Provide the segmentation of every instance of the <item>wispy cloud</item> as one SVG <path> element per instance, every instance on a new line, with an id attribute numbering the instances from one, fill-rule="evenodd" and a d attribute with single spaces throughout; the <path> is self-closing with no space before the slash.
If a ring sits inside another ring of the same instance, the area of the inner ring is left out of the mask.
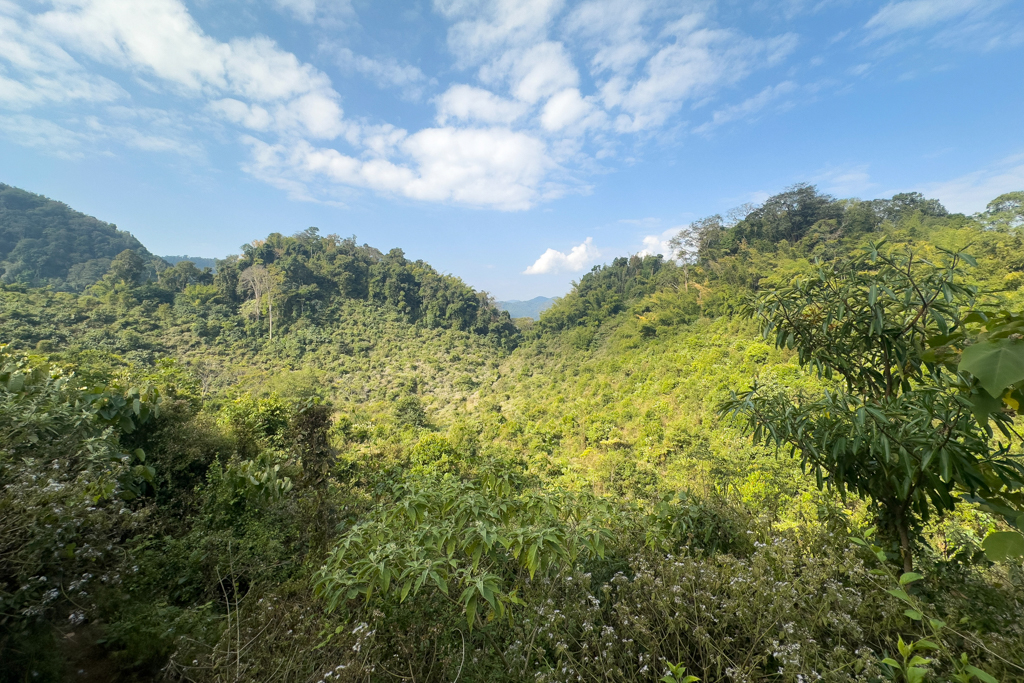
<path id="1" fill-rule="evenodd" d="M 40 149 L 50 155 L 68 159 L 82 157 L 81 144 L 86 141 L 86 136 L 47 120 L 24 114 L 0 116 L 0 134 L 22 145 Z"/>
<path id="2" fill-rule="evenodd" d="M 1024 154 L 1018 154 L 1003 159 L 989 167 L 945 181 L 927 183 L 916 188 L 927 196 L 937 198 L 951 211 L 970 214 L 984 210 L 988 202 L 1000 195 L 1008 192 L 1024 190 Z"/>
<path id="3" fill-rule="evenodd" d="M 878 183 L 873 182 L 869 173 L 867 164 L 851 166 L 832 167 L 818 173 L 812 178 L 813 182 L 829 193 L 841 197 L 852 197 L 860 195 L 874 188 L 878 187 Z"/>
<path id="4" fill-rule="evenodd" d="M 716 111 L 713 115 L 711 120 L 693 129 L 697 133 L 706 133 L 723 124 L 736 120 L 747 118 L 759 112 L 768 105 L 781 97 L 797 90 L 797 85 L 791 81 L 785 81 L 775 86 L 768 86 L 756 95 L 738 104 Z"/>
<path id="5" fill-rule="evenodd" d="M 573 247 L 566 253 L 549 248 L 537 259 L 535 263 L 522 272 L 528 275 L 566 273 L 580 272 L 593 263 L 600 257 L 601 252 L 593 243 L 593 239 L 589 236 L 585 241 Z"/>
<path id="6" fill-rule="evenodd" d="M 336 52 L 336 60 L 343 69 L 355 71 L 369 78 L 379 87 L 383 88 L 394 87 L 399 88 L 407 99 L 414 100 L 420 99 L 423 94 L 424 86 L 430 81 L 420 68 L 413 65 L 401 63 L 393 58 L 375 59 L 362 55 L 358 55 L 348 48 L 338 48 Z"/>
<path id="7" fill-rule="evenodd" d="M 302 23 L 312 23 L 319 16 L 326 15 L 333 19 L 351 19 L 354 14 L 351 0 L 273 0 L 273 4 L 279 9 L 284 11 Z"/>
<path id="8" fill-rule="evenodd" d="M 887 37 L 900 32 L 924 29 L 970 14 L 987 14 L 1004 3 L 1000 0 L 906 0 L 886 5 L 870 18 L 865 25 L 869 40 L 875 40 Z"/>

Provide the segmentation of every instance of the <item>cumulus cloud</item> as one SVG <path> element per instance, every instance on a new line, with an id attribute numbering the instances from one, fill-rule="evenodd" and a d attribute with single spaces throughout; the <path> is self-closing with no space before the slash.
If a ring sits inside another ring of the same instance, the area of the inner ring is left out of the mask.
<path id="1" fill-rule="evenodd" d="M 534 263 L 522 272 L 528 275 L 580 272 L 600 257 L 600 251 L 593 243 L 592 237 L 588 237 L 583 243 L 575 246 L 567 253 L 562 252 L 549 248 Z"/>
<path id="2" fill-rule="evenodd" d="M 668 229 L 659 234 L 653 235 L 648 235 L 643 238 L 644 248 L 637 254 L 641 256 L 653 256 L 659 254 L 671 259 L 673 250 L 668 242 L 685 226 L 680 225 Z"/>
<path id="3" fill-rule="evenodd" d="M 398 130 L 390 142 L 402 158 L 399 162 L 381 158 L 363 159 L 344 154 L 332 148 L 316 147 L 304 141 L 289 145 L 272 145 L 253 138 L 246 139 L 253 151 L 253 159 L 247 169 L 264 179 L 274 179 L 279 185 L 307 181 L 321 176 L 340 183 L 427 201 L 444 201 L 509 210 L 522 210 L 530 207 L 539 200 L 544 177 L 553 167 L 543 142 L 523 133 L 501 128 L 479 129 L 443 128 L 427 128 L 409 136 Z"/>
<path id="4" fill-rule="evenodd" d="M 438 123 L 443 125 L 452 119 L 470 122 L 479 122 L 491 124 L 509 124 L 524 115 L 528 110 L 528 106 L 521 102 L 500 97 L 488 90 L 464 84 L 455 84 L 436 99 Z"/>
<path id="5" fill-rule="evenodd" d="M 448 45 L 457 58 L 461 66 L 475 64 L 506 48 L 533 43 L 543 39 L 551 23 L 562 9 L 564 0 L 495 0 L 491 2 L 474 2 L 470 0 L 435 0 L 434 7 L 445 17 L 455 21 L 448 32 Z"/>
<path id="6" fill-rule="evenodd" d="M 644 59 L 649 56 L 656 47 L 648 35 L 649 31 L 644 22 L 653 10 L 651 3 L 643 0 L 589 0 L 578 5 L 570 12 L 565 25 L 572 35 L 580 36 L 593 53 L 590 64 L 594 73 L 628 74 Z"/>
<path id="7" fill-rule="evenodd" d="M 309 64 L 300 62 L 294 54 L 282 50 L 270 38 L 258 37 L 221 42 L 205 34 L 179 0 L 150 0 L 144 3 L 125 3 L 114 0 L 80 0 L 58 4 L 55 9 L 34 17 L 35 24 L 68 46 L 98 61 L 158 79 L 186 94 L 213 97 L 228 95 L 258 103 L 271 120 L 269 125 L 262 114 L 239 116 L 237 105 L 221 104 L 212 110 L 234 115 L 233 122 L 253 121 L 263 129 L 267 127 L 325 138 L 337 137 L 344 129 L 339 95 L 332 88 L 328 76 Z"/>
<path id="8" fill-rule="evenodd" d="M 495 81 L 502 77 L 508 78 L 513 96 L 522 101 L 533 104 L 563 89 L 577 86 L 579 82 L 579 75 L 564 45 L 560 42 L 544 41 L 524 50 L 512 50 L 507 52 L 498 60 L 481 70 L 481 76 L 486 81 Z"/>
<path id="9" fill-rule="evenodd" d="M 577 88 L 568 88 L 552 96 L 545 105 L 540 118 L 541 124 L 547 131 L 559 131 L 583 121 L 588 120 L 597 125 L 604 121 L 603 112 L 596 112 L 596 108 L 593 102 L 584 98 Z"/>
<path id="10" fill-rule="evenodd" d="M 44 106 L 76 105 L 76 117 L 55 117 L 54 129 L 33 123 L 38 134 L 25 140 L 114 141 L 135 148 L 202 156 L 201 147 L 187 143 L 187 126 L 219 128 L 242 136 L 252 156 L 243 168 L 251 174 L 304 200 L 345 185 L 422 201 L 450 202 L 508 210 L 523 210 L 583 183 L 575 176 L 615 150 L 616 134 L 645 133 L 666 125 L 686 105 L 712 98 L 757 70 L 779 64 L 795 48 L 796 36 L 785 34 L 760 38 L 716 24 L 711 15 L 656 0 L 585 0 L 570 7 L 562 0 L 434 0 L 434 9 L 450 23 L 446 41 L 462 76 L 432 101 L 437 122 L 420 130 L 406 130 L 379 119 L 345 117 L 341 96 L 326 73 L 263 35 L 220 39 L 205 32 L 181 0 L 48 0 L 32 12 L 0 0 L 0 106 L 19 114 Z M 417 67 L 391 58 L 375 59 L 336 45 L 319 54 L 415 101 L 435 81 Z M 192 110 L 190 123 L 163 128 L 142 119 L 105 120 L 113 104 L 133 107 L 132 92 L 141 86 Z M 787 81 L 731 106 L 722 106 L 698 132 L 758 113 L 797 88 Z M 273 0 L 272 5 L 305 23 L 351 14 L 351 0 Z M 597 249 L 588 241 L 558 260 L 553 250 L 541 257 L 561 268 Z M 29 119 L 8 119 L 7 129 L 31 125 Z"/>

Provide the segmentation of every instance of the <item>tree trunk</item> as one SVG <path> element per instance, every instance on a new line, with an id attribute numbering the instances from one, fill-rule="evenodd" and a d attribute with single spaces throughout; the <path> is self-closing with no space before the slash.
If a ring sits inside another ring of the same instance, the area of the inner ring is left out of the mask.
<path id="1" fill-rule="evenodd" d="M 912 549 L 908 529 L 902 509 L 897 522 L 898 531 L 900 538 L 901 551 L 903 562 L 903 568 L 904 572 L 913 572 L 913 562 Z"/>

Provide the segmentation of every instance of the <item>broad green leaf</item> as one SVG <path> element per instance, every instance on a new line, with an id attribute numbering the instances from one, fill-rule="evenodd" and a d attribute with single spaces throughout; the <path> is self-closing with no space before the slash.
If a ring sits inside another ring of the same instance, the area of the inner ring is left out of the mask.
<path id="1" fill-rule="evenodd" d="M 990 395 L 999 397 L 1005 388 L 1024 379 L 1024 341 L 1005 339 L 977 343 L 968 347 L 963 351 L 959 365 L 959 370 L 969 372 L 976 377 Z"/>
<path id="2" fill-rule="evenodd" d="M 967 665 L 965 670 L 976 677 L 984 683 L 999 683 L 998 680 L 988 673 L 978 668 L 971 665 Z"/>
<path id="3" fill-rule="evenodd" d="M 972 412 L 978 422 L 984 426 L 988 426 L 988 416 L 994 413 L 1001 411 L 1003 407 L 1003 401 L 999 398 L 995 398 L 983 389 L 978 393 L 970 396 L 969 400 L 972 406 Z"/>
<path id="4" fill-rule="evenodd" d="M 984 540 L 982 546 L 987 557 L 994 562 L 1001 562 L 1024 557 L 1024 535 L 1015 531 L 991 532 Z"/>
<path id="5" fill-rule="evenodd" d="M 912 609 L 907 609 L 903 612 L 906 616 L 913 620 L 918 621 L 922 620 L 923 615 L 919 611 Z"/>
<path id="6" fill-rule="evenodd" d="M 904 586 L 910 583 L 923 579 L 924 577 L 920 574 L 912 572 L 908 572 L 901 575 L 899 579 L 900 586 Z"/>
<path id="7" fill-rule="evenodd" d="M 907 683 L 923 683 L 926 672 L 926 669 L 918 667 L 909 667 L 905 672 Z"/>
<path id="8" fill-rule="evenodd" d="M 911 601 L 907 593 L 901 589 L 886 589 L 888 593 L 906 602 Z"/>
<path id="9" fill-rule="evenodd" d="M 471 631 L 472 630 L 475 620 L 477 609 L 477 596 L 474 594 L 469 600 L 466 606 L 467 618 L 468 625 Z"/>

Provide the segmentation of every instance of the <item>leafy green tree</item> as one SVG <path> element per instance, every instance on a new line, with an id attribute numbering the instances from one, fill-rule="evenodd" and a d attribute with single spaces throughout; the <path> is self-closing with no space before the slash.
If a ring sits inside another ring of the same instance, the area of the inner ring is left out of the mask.
<path id="1" fill-rule="evenodd" d="M 111 262 L 109 270 L 110 275 L 116 280 L 128 285 L 133 285 L 138 284 L 145 271 L 145 263 L 141 257 L 132 249 L 125 249 L 116 256 Z"/>
<path id="2" fill-rule="evenodd" d="M 990 228 L 1005 230 L 1019 229 L 1024 226 L 1024 190 L 1002 194 L 990 202 L 980 217 L 981 221 Z"/>
<path id="3" fill-rule="evenodd" d="M 176 292 L 183 292 L 190 284 L 208 284 L 214 279 L 210 268 L 199 269 L 192 261 L 182 260 L 160 273 L 160 279 L 162 284 L 169 289 Z"/>
<path id="4" fill-rule="evenodd" d="M 913 536 L 920 522 L 954 509 L 963 494 L 996 499 L 1024 485 L 1024 468 L 1010 453 L 1012 415 L 1000 410 L 984 410 L 993 397 L 976 380 L 927 354 L 929 339 L 962 348 L 966 340 L 955 336 L 976 303 L 976 288 L 961 283 L 963 265 L 974 261 L 966 254 L 945 252 L 939 265 L 910 253 L 882 253 L 877 245 L 850 259 L 820 266 L 815 274 L 750 299 L 745 314 L 760 321 L 763 335 L 774 338 L 777 347 L 796 349 L 800 363 L 836 385 L 821 395 L 788 395 L 762 383 L 724 402 L 721 410 L 745 418 L 756 442 L 791 449 L 816 476 L 819 486 L 827 485 L 845 495 L 848 491 L 873 501 L 881 526 L 898 539 L 905 571 L 912 571 Z M 1008 440 L 990 447 L 993 423 Z"/>
<path id="5" fill-rule="evenodd" d="M 898 193 L 888 200 L 878 200 L 877 209 L 884 219 L 897 223 L 918 211 L 924 216 L 940 217 L 948 215 L 947 211 L 938 200 L 925 198 L 920 192 Z"/>
<path id="6" fill-rule="evenodd" d="M 401 397 L 394 405 L 394 418 L 398 424 L 420 427 L 427 425 L 428 421 L 426 413 L 421 402 L 417 396 L 411 394 Z"/>
<path id="7" fill-rule="evenodd" d="M 685 291 L 689 292 L 689 280 L 690 268 L 696 264 L 702 223 L 715 218 L 712 218 L 694 222 L 682 229 L 669 240 L 669 246 L 672 252 L 672 256 L 680 263 L 683 272 Z"/>

